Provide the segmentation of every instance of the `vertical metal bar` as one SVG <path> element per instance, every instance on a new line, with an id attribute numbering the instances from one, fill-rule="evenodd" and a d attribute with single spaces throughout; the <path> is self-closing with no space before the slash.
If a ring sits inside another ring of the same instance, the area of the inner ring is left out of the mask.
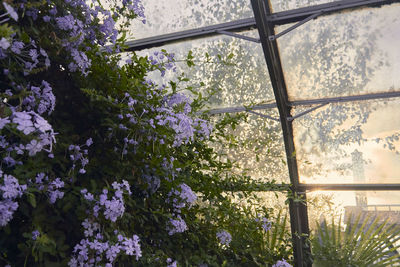
<path id="1" fill-rule="evenodd" d="M 268 69 L 276 100 L 276 102 L 279 112 L 286 152 L 289 172 L 293 192 L 305 200 L 306 194 L 299 186 L 299 180 L 293 135 L 292 121 L 286 119 L 291 116 L 291 108 L 289 104 L 285 82 L 278 49 L 276 41 L 269 41 L 268 36 L 272 36 L 275 34 L 274 29 L 274 25 L 269 22 L 267 18 L 271 13 L 267 0 L 251 0 L 253 10 Z M 290 199 L 289 207 L 291 226 L 293 241 L 294 256 L 295 266 L 300 267 L 307 266 L 311 266 L 310 256 L 311 251 L 306 238 L 304 236 L 309 234 L 307 207 L 305 202 L 296 202 Z"/>

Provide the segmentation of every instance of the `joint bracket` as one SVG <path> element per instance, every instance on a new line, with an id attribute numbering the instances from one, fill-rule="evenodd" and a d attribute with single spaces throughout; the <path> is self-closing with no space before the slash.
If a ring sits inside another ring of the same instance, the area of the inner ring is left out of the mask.
<path id="1" fill-rule="evenodd" d="M 272 35 L 268 37 L 270 41 L 273 41 L 287 33 L 293 30 L 311 20 L 314 19 L 319 16 L 323 14 L 325 12 L 322 10 L 318 12 L 317 12 L 301 21 L 300 21 L 294 25 L 277 34 L 273 35 Z"/>

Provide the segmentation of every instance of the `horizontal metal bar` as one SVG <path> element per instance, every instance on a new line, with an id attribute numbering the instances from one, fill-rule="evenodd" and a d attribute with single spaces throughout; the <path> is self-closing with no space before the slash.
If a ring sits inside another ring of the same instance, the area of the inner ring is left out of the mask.
<path id="1" fill-rule="evenodd" d="M 300 183 L 297 189 L 299 192 L 312 191 L 399 191 L 400 194 L 400 184 L 308 184 Z M 252 190 L 257 191 L 291 191 L 291 187 L 290 184 L 274 184 L 272 187 L 271 184 L 265 183 L 266 184 L 260 183 L 257 188 L 252 187 L 251 191 Z M 245 190 L 238 188 L 231 191 L 236 191 Z"/>
<path id="2" fill-rule="evenodd" d="M 218 30 L 215 32 L 222 34 L 234 37 L 241 39 L 242 39 L 253 42 L 260 43 L 261 41 L 259 39 L 238 34 L 232 32 L 220 30 Z"/>
<path id="3" fill-rule="evenodd" d="M 193 29 L 155 36 L 131 41 L 127 41 L 126 44 L 129 48 L 124 51 L 134 51 L 157 47 L 173 43 L 190 39 L 195 39 L 208 37 L 218 35 L 217 31 L 236 31 L 236 32 L 254 29 L 256 28 L 256 23 L 254 18 L 249 18 L 245 19 L 237 20 L 234 21 Z"/>
<path id="4" fill-rule="evenodd" d="M 343 191 L 400 191 L 400 184 L 308 184 L 300 183 L 298 188 L 301 190 L 314 191 L 322 190 Z"/>
<path id="5" fill-rule="evenodd" d="M 331 103 L 342 103 L 358 101 L 374 100 L 379 99 L 395 98 L 400 97 L 400 92 L 388 92 L 384 93 L 368 94 L 363 95 L 351 96 L 336 97 L 328 98 L 324 98 L 305 100 L 289 101 L 288 104 L 293 107 L 302 106 L 321 105 L 325 105 Z M 272 109 L 277 107 L 276 103 L 269 103 L 265 104 L 255 105 L 251 107 L 242 107 L 244 106 L 236 107 L 230 107 L 214 109 L 201 112 L 203 113 L 205 112 L 212 115 L 214 114 L 231 113 L 241 112 L 246 111 L 250 109 L 253 110 L 257 110 Z"/>
<path id="6" fill-rule="evenodd" d="M 279 25 L 301 21 L 317 12 L 323 11 L 325 15 L 343 10 L 361 7 L 375 7 L 394 3 L 400 0 L 344 0 L 342 1 L 336 1 L 324 4 L 317 5 L 301 8 L 285 11 L 274 13 L 268 16 L 268 20 L 275 25 Z"/>
<path id="7" fill-rule="evenodd" d="M 320 15 L 323 14 L 323 11 L 319 11 L 314 14 L 309 16 L 288 28 L 277 34 L 270 36 L 269 35 L 269 40 L 272 41 L 273 41 L 287 33 L 293 30 L 311 20 L 314 19 Z"/>
<path id="8" fill-rule="evenodd" d="M 348 102 L 361 101 L 379 99 L 384 99 L 391 98 L 400 97 L 400 92 L 387 92 L 383 93 L 367 94 L 362 95 L 348 96 L 336 97 L 326 98 L 314 99 L 304 100 L 290 101 L 288 104 L 293 107 L 298 106 L 303 106 L 319 104 L 330 103 Z"/>
<path id="9" fill-rule="evenodd" d="M 229 113 L 234 113 L 246 111 L 251 110 L 260 110 L 276 108 L 276 103 L 271 103 L 269 104 L 264 104 L 256 105 L 249 107 L 242 107 L 244 106 L 238 107 L 232 107 L 213 109 L 200 112 L 202 113 L 207 113 L 212 115 L 216 114 Z"/>

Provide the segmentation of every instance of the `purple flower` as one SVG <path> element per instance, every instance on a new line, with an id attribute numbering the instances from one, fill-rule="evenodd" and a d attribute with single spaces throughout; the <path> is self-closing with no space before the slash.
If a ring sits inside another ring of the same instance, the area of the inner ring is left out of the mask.
<path id="1" fill-rule="evenodd" d="M 17 41 L 13 42 L 13 43 L 11 47 L 11 51 L 17 54 L 20 54 L 22 49 L 23 49 L 24 45 L 24 43 L 20 41 Z"/>
<path id="2" fill-rule="evenodd" d="M 10 46 L 10 42 L 6 39 L 3 37 L 0 39 L 0 48 L 5 50 L 9 48 Z"/>
<path id="3" fill-rule="evenodd" d="M 232 240 L 232 237 L 230 233 L 224 230 L 218 231 L 216 235 L 219 240 L 219 241 L 222 245 L 226 245 L 228 246 Z"/>
<path id="4" fill-rule="evenodd" d="M 48 22 L 51 20 L 51 17 L 47 15 L 46 15 L 44 16 L 43 17 L 43 21 Z"/>
<path id="5" fill-rule="evenodd" d="M 132 239 L 128 238 L 124 239 L 126 240 L 122 242 L 123 246 L 123 248 L 125 251 L 127 255 L 135 255 L 137 261 L 142 255 L 142 254 L 139 242 L 140 241 L 138 236 L 134 234 Z"/>
<path id="6" fill-rule="evenodd" d="M 47 132 L 48 131 L 52 131 L 52 128 L 50 124 L 42 117 L 38 115 L 36 115 L 35 118 L 35 124 L 34 124 L 37 129 L 43 133 Z"/>
<path id="7" fill-rule="evenodd" d="M 57 26 L 62 30 L 72 30 L 75 24 L 75 18 L 71 15 L 67 15 L 63 17 L 58 17 L 56 18 Z"/>
<path id="8" fill-rule="evenodd" d="M 167 226 L 168 234 L 171 235 L 175 234 L 176 233 L 181 233 L 187 230 L 188 229 L 185 221 L 184 221 L 178 214 L 177 219 L 169 219 L 169 222 Z"/>
<path id="9" fill-rule="evenodd" d="M 39 238 L 40 232 L 38 230 L 34 230 L 32 233 L 32 240 L 37 240 L 38 236 Z"/>
<path id="10" fill-rule="evenodd" d="M 32 119 L 31 121 L 31 116 L 28 112 L 22 111 L 24 112 L 14 112 L 13 122 L 14 123 L 18 124 L 17 129 L 21 131 L 23 131 L 24 134 L 27 135 L 33 132 L 35 129 L 33 126 Z"/>
<path id="11" fill-rule="evenodd" d="M 288 263 L 287 263 L 285 259 L 281 259 L 283 260 L 279 260 L 273 265 L 271 266 L 274 267 L 292 267 L 292 265 L 291 265 Z"/>
<path id="12" fill-rule="evenodd" d="M 26 145 L 26 150 L 30 151 L 29 152 L 29 156 L 33 156 L 37 154 L 36 153 L 41 151 L 43 148 L 42 144 L 36 140 L 34 139 L 33 141 L 32 139 L 30 143 Z"/>
<path id="13" fill-rule="evenodd" d="M 0 130 L 3 129 L 6 124 L 10 123 L 9 117 L 5 117 L 7 118 L 0 118 Z"/>
<path id="14" fill-rule="evenodd" d="M 21 197 L 24 191 L 26 190 L 27 186 L 25 185 L 20 185 L 17 179 L 14 177 L 10 175 L 4 175 L 3 178 L 4 180 L 3 185 L 0 185 L 0 189 L 3 193 L 2 192 L 2 197 L 5 199 L 14 199 L 18 197 Z"/>
<path id="15" fill-rule="evenodd" d="M 16 21 L 18 20 L 18 15 L 14 9 L 14 8 L 9 5 L 5 2 L 3 0 L 3 5 L 7 12 L 11 17 L 12 18 Z"/>
<path id="16" fill-rule="evenodd" d="M 53 7 L 53 8 L 49 10 L 49 13 L 54 16 L 55 15 L 57 14 L 57 10 L 56 7 Z"/>
<path id="17" fill-rule="evenodd" d="M 16 211 L 18 207 L 18 203 L 13 201 L 9 199 L 5 199 L 0 201 L 0 226 L 4 226 L 12 219 L 14 211 Z"/>
<path id="18" fill-rule="evenodd" d="M 171 258 L 167 258 L 166 263 L 167 261 L 167 267 L 177 267 L 177 261 L 173 261 Z"/>
<path id="19" fill-rule="evenodd" d="M 86 144 L 88 147 L 92 145 L 93 143 L 92 138 L 89 138 L 86 142 Z"/>
<path id="20" fill-rule="evenodd" d="M 121 246 L 117 244 L 118 245 L 114 245 L 110 246 L 110 247 L 106 252 L 106 258 L 111 262 L 115 261 L 114 260 L 117 256 L 121 249 Z"/>
<path id="21" fill-rule="evenodd" d="M 38 53 L 36 49 L 30 49 L 29 54 L 30 58 L 31 56 L 32 61 L 35 61 L 36 62 L 38 58 Z"/>

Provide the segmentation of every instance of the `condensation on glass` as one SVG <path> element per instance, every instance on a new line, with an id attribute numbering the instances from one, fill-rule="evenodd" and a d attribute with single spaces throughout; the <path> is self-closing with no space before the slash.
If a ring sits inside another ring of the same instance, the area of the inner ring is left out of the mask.
<path id="1" fill-rule="evenodd" d="M 309 220 L 311 229 L 316 229 L 317 222 L 320 223 L 325 219 L 329 223 L 333 220 L 337 223 L 340 221 L 345 224 L 349 222 L 354 224 L 357 220 L 358 216 L 360 216 L 359 223 L 364 221 L 361 219 L 369 217 L 371 219 L 378 217 L 380 221 L 388 220 L 389 225 L 392 223 L 400 225 L 400 192 L 396 191 L 315 191 L 307 194 Z"/>
<path id="2" fill-rule="evenodd" d="M 253 16 L 251 5 L 249 0 L 170 0 L 166 1 L 150 0 L 142 1 L 145 9 L 146 23 L 144 24 L 140 21 L 135 21 L 130 28 L 130 39 L 136 39 L 169 33 L 222 23 L 240 19 L 248 18 Z"/>
<path id="3" fill-rule="evenodd" d="M 400 183 L 400 140 L 400 121 L 397 116 L 400 112 L 400 98 L 394 98 L 386 100 L 365 101 L 335 104 L 330 104 L 294 120 L 293 126 L 294 130 L 294 138 L 299 169 L 300 181 L 304 183 L 352 184 L 377 183 Z M 297 108 L 292 112 L 295 114 L 301 111 Z"/>
<path id="4" fill-rule="evenodd" d="M 283 36 L 278 39 L 278 43 L 281 54 L 282 66 L 290 100 L 309 99 L 395 91 L 400 89 L 400 21 L 399 17 L 400 11 L 400 3 L 374 8 L 366 8 L 320 17 L 307 23 Z M 276 27 L 277 32 L 281 31 L 288 25 Z"/>
<path id="5" fill-rule="evenodd" d="M 273 12 L 287 11 L 288 10 L 300 8 L 307 7 L 315 5 L 327 3 L 331 2 L 335 2 L 335 0 L 284 0 L 286 1 L 278 0 L 269 0 L 270 6 Z"/>
<path id="6" fill-rule="evenodd" d="M 250 177 L 252 181 L 261 183 L 273 181 L 289 183 L 289 176 L 286 163 L 285 150 L 282 135 L 282 131 L 279 122 L 278 122 L 253 114 L 236 113 L 224 115 L 226 114 L 213 115 L 213 119 L 215 123 L 225 118 L 225 116 L 239 116 L 246 115 L 246 117 L 240 119 L 239 124 L 232 128 L 229 127 L 224 133 L 236 138 L 233 146 L 228 141 L 221 139 L 216 142 L 210 144 L 217 151 L 220 159 L 226 162 L 231 161 L 234 165 L 233 171 L 237 174 L 244 174 Z M 257 112 L 274 117 L 278 118 L 278 112 L 275 108 Z"/>
<path id="7" fill-rule="evenodd" d="M 285 193 L 277 192 L 242 192 L 226 192 L 225 195 L 231 197 L 236 204 L 238 208 L 242 208 L 248 212 L 249 210 L 253 212 L 252 216 L 258 217 L 262 217 L 268 214 L 268 215 L 277 216 L 279 213 L 282 220 L 286 215 L 289 220 L 289 211 L 288 206 L 286 200 L 287 198 Z M 274 218 L 271 218 L 271 221 L 274 221 Z"/>
<path id="8" fill-rule="evenodd" d="M 209 104 L 207 108 L 217 108 L 237 106 L 261 104 L 272 101 L 274 98 L 273 92 L 265 62 L 262 49 L 260 44 L 249 41 L 228 36 L 221 35 L 219 36 L 172 44 L 158 48 L 145 50 L 138 52 L 141 55 L 154 56 L 154 52 L 164 49 L 168 52 L 174 54 L 177 62 L 177 68 L 176 72 L 169 72 L 161 79 L 160 75 L 154 75 L 154 79 L 159 83 L 166 82 L 171 79 L 176 79 L 177 75 L 183 72 L 191 80 L 184 86 L 192 86 L 195 90 L 199 90 L 205 95 L 211 93 L 213 94 L 209 100 Z M 185 61 L 190 50 L 192 51 L 193 59 L 195 66 L 189 68 Z M 252 37 L 258 38 L 258 32 L 255 30 L 252 31 L 242 32 L 240 34 Z M 204 82 L 204 86 L 199 85 Z"/>

